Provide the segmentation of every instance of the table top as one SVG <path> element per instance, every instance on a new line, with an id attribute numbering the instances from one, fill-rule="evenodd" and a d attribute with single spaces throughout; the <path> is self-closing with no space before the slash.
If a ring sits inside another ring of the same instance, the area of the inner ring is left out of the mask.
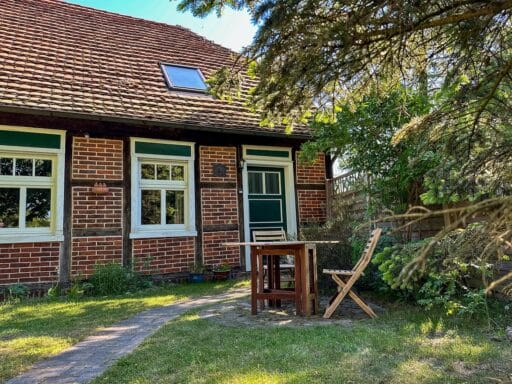
<path id="1" fill-rule="evenodd" d="M 265 247 L 270 246 L 293 246 L 311 244 L 339 244 L 341 241 L 336 241 L 314 240 L 309 240 L 307 241 L 278 241 L 256 242 L 229 242 L 222 244 L 225 246 L 261 246 Z"/>

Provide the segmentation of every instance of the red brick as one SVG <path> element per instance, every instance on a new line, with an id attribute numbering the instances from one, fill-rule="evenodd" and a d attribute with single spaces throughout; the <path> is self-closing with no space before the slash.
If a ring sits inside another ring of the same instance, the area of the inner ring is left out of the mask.
<path id="1" fill-rule="evenodd" d="M 73 137 L 73 144 L 72 178 L 76 179 L 113 180 L 123 180 L 123 141 L 118 140 L 78 137 Z"/>
<path id="2" fill-rule="evenodd" d="M 58 268 L 59 264 L 60 242 L 50 242 L 48 243 L 37 243 L 3 244 L 0 245 L 0 284 L 27 283 L 52 283 L 57 281 Z"/>
<path id="3" fill-rule="evenodd" d="M 94 264 L 106 264 L 112 262 L 122 263 L 122 236 L 107 236 L 103 237 L 76 237 L 72 238 L 72 245 L 71 274 L 75 277 L 79 276 L 86 277 L 90 276 L 94 269 Z"/>
<path id="4" fill-rule="evenodd" d="M 137 239 L 133 241 L 132 249 L 133 261 L 136 271 L 146 274 L 160 274 L 184 272 L 189 270 L 195 259 L 195 237 L 170 237 L 167 238 Z"/>

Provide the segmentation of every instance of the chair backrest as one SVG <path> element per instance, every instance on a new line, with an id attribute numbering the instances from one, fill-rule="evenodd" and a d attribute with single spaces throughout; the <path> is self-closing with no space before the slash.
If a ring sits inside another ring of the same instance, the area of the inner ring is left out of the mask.
<path id="1" fill-rule="evenodd" d="M 377 228 L 372 231 L 361 256 L 361 257 L 353 268 L 354 271 L 360 270 L 362 271 L 366 268 L 370 261 L 377 244 L 382 232 L 382 228 Z"/>
<path id="2" fill-rule="evenodd" d="M 252 236 L 253 234 L 253 241 L 256 242 L 263 242 L 282 241 L 286 241 L 286 235 L 285 231 L 282 228 L 278 230 L 267 230 L 253 231 Z"/>

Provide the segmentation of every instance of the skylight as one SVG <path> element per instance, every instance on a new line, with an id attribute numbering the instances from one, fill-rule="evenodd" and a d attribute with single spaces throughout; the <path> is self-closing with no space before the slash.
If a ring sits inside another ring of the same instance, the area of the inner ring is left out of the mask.
<path id="1" fill-rule="evenodd" d="M 197 68 L 168 64 L 162 64 L 163 69 L 168 86 L 172 89 L 184 90 L 198 92 L 204 92 L 208 89 L 201 71 Z"/>

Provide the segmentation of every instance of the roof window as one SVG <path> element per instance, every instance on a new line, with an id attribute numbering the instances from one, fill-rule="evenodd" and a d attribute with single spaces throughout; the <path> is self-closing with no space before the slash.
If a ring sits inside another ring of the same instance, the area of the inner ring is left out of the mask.
<path id="1" fill-rule="evenodd" d="M 168 85 L 171 89 L 199 92 L 204 93 L 208 89 L 204 78 L 201 72 L 198 68 L 171 64 L 162 64 L 162 68 Z"/>

